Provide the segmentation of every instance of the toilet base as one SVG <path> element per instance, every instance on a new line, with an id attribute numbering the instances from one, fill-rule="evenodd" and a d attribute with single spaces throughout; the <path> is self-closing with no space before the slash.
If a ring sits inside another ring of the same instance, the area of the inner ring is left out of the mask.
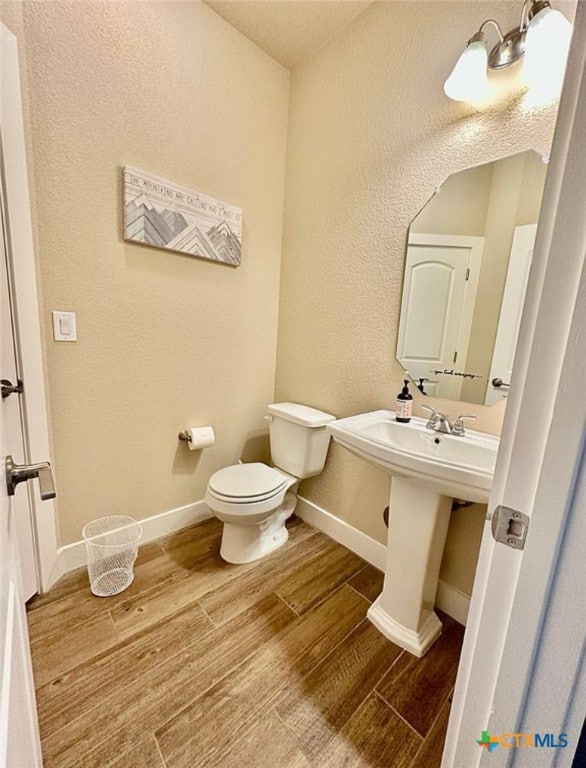
<path id="1" fill-rule="evenodd" d="M 259 526 L 244 526 L 224 523 L 220 552 L 220 556 L 227 562 L 235 564 L 242 564 L 252 562 L 262 558 L 285 544 L 289 537 L 288 530 L 284 525 L 280 531 L 269 537 L 263 536 L 258 531 Z"/>
<path id="2" fill-rule="evenodd" d="M 284 545 L 290 536 L 285 524 L 288 518 L 292 515 L 296 505 L 297 499 L 293 493 L 288 492 L 280 508 L 271 516 L 260 524 L 248 525 L 238 523 L 224 522 L 220 551 L 220 556 L 227 562 L 235 564 L 241 564 L 253 562 L 264 557 Z"/>

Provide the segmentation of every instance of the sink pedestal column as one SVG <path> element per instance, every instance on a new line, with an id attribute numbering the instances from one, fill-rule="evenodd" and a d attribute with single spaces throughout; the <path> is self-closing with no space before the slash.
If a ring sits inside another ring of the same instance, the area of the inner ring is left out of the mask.
<path id="1" fill-rule="evenodd" d="M 383 590 L 368 612 L 368 619 L 389 639 L 418 657 L 422 657 L 441 633 L 442 625 L 433 609 L 442 557 L 450 519 L 452 499 L 427 489 L 416 481 L 411 481 L 394 475 L 391 482 L 389 522 L 386 566 Z"/>

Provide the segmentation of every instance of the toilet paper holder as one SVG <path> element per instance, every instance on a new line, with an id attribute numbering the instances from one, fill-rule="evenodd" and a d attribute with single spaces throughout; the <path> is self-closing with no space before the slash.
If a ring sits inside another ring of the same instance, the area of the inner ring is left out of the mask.
<path id="1" fill-rule="evenodd" d="M 200 451 L 204 449 L 212 447 L 215 443 L 215 434 L 213 428 L 209 425 L 197 427 L 190 427 L 178 433 L 178 437 L 180 441 L 186 442 L 190 451 Z"/>

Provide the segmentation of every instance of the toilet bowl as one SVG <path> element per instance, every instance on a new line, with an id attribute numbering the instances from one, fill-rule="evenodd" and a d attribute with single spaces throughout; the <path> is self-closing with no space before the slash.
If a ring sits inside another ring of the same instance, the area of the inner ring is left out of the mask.
<path id="1" fill-rule="evenodd" d="M 289 537 L 285 522 L 293 514 L 298 498 L 289 489 L 297 485 L 297 479 L 261 463 L 231 465 L 211 475 L 206 492 L 206 503 L 220 521 L 224 523 L 220 554 L 227 562 L 241 564 L 253 561 L 263 557 L 284 544 Z"/>
<path id="2" fill-rule="evenodd" d="M 212 512 L 223 524 L 223 529 L 220 555 L 226 562 L 241 564 L 257 560 L 282 546 L 289 539 L 285 521 L 293 514 L 297 502 L 296 489 L 300 479 L 317 475 L 323 470 L 330 438 L 324 427 L 336 417 L 306 406 L 292 403 L 282 403 L 268 406 L 270 426 L 271 455 L 276 467 L 259 462 L 232 465 L 219 470 L 210 477 L 206 491 L 205 501 Z"/>

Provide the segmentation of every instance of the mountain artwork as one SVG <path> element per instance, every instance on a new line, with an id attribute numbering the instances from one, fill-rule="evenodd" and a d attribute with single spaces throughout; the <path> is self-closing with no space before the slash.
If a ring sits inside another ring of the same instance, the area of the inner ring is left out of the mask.
<path id="1" fill-rule="evenodd" d="M 241 260 L 242 210 L 231 205 L 139 170 L 126 166 L 124 170 L 124 239 L 130 241 L 204 258 L 234 266 L 240 266 Z"/>

